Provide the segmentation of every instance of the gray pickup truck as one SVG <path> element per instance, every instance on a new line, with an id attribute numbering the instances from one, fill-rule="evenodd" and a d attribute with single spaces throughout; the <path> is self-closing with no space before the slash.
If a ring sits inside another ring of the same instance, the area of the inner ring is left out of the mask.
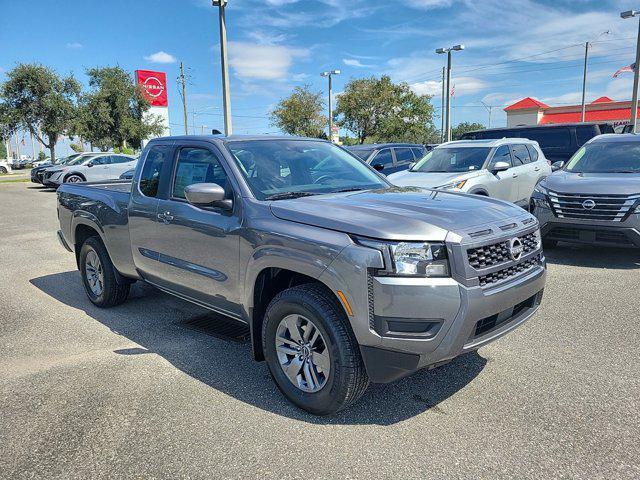
<path id="1" fill-rule="evenodd" d="M 59 239 L 66 249 L 75 253 L 87 295 L 98 307 L 109 307 L 125 302 L 132 281 L 145 281 L 169 293 L 248 324 L 254 358 L 266 361 L 277 386 L 291 402 L 315 414 L 328 414 L 347 407 L 362 395 L 369 382 L 390 382 L 420 369 L 439 365 L 463 353 L 473 351 L 519 326 L 539 308 L 547 271 L 536 217 L 507 202 L 458 193 L 397 187 L 342 148 L 325 141 L 287 137 L 182 137 L 154 139 L 145 147 L 131 182 L 64 184 L 58 191 Z"/>

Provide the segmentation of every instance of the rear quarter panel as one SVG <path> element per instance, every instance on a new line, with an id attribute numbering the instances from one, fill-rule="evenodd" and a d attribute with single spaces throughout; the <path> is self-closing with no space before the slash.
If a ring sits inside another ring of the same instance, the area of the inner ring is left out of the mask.
<path id="1" fill-rule="evenodd" d="M 97 232 L 105 245 L 112 261 L 117 270 L 124 275 L 137 278 L 131 253 L 128 222 L 128 210 L 130 195 L 129 191 L 120 184 L 63 184 L 58 191 L 58 214 L 62 231 L 69 244 L 78 249 L 76 238 L 79 226 L 84 225 L 93 229 Z"/>

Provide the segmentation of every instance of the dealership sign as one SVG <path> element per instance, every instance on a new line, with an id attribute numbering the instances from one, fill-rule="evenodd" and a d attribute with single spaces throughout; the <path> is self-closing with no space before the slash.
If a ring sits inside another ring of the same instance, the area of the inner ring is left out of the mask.
<path id="1" fill-rule="evenodd" d="M 143 95 L 152 106 L 163 107 L 168 107 L 168 101 L 166 75 L 164 72 L 160 72 L 145 70 L 136 70 L 136 76 L 137 84 L 140 85 Z"/>

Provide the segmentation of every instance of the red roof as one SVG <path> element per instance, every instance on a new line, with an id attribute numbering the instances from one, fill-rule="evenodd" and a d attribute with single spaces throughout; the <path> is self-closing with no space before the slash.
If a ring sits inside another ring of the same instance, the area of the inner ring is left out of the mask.
<path id="1" fill-rule="evenodd" d="M 631 108 L 623 108 L 621 109 L 599 110 L 589 111 L 588 109 L 585 113 L 585 121 L 590 122 L 605 121 L 626 120 L 630 118 Z M 569 123 L 580 122 L 581 112 L 570 112 L 566 113 L 545 113 L 539 123 L 542 124 L 546 124 Z"/>
<path id="2" fill-rule="evenodd" d="M 549 108 L 549 106 L 531 97 L 527 97 L 511 105 L 504 108 L 504 111 L 509 111 L 514 110 L 535 108 L 542 109 Z"/>
<path id="3" fill-rule="evenodd" d="M 613 101 L 610 97 L 604 96 L 602 96 L 591 102 L 591 104 L 606 103 L 613 102 Z"/>

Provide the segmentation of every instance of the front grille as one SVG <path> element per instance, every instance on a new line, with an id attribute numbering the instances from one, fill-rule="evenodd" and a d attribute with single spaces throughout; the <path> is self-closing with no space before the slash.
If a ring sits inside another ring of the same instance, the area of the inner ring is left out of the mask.
<path id="1" fill-rule="evenodd" d="M 554 227 L 549 233 L 549 237 L 555 240 L 573 242 L 571 241 L 591 243 L 593 242 L 606 243 L 624 246 L 633 245 L 633 243 L 625 232 L 621 231 L 605 229 L 590 228 Z"/>
<path id="2" fill-rule="evenodd" d="M 494 244 L 468 249 L 467 254 L 469 265 L 475 269 L 483 269 L 511 261 L 509 253 L 508 241 L 503 241 Z M 530 253 L 538 248 L 538 241 L 536 231 L 528 234 L 518 237 L 522 243 L 524 248 L 523 255 Z"/>
<path id="3" fill-rule="evenodd" d="M 509 322 L 515 318 L 526 309 L 532 308 L 539 304 L 541 299 L 541 292 L 531 297 L 509 309 L 482 319 L 477 322 L 471 338 L 473 339 L 488 333 Z"/>
<path id="4" fill-rule="evenodd" d="M 515 276 L 520 274 L 540 264 L 541 260 L 541 255 L 539 254 L 532 258 L 497 271 L 479 277 L 479 283 L 481 287 L 492 285 Z"/>
<path id="5" fill-rule="evenodd" d="M 640 198 L 640 194 L 632 195 L 623 195 L 611 194 L 603 195 L 599 194 L 595 195 L 573 194 L 561 193 L 549 191 L 548 195 L 554 214 L 559 218 L 567 218 L 621 222 L 628 216 L 635 204 Z"/>

